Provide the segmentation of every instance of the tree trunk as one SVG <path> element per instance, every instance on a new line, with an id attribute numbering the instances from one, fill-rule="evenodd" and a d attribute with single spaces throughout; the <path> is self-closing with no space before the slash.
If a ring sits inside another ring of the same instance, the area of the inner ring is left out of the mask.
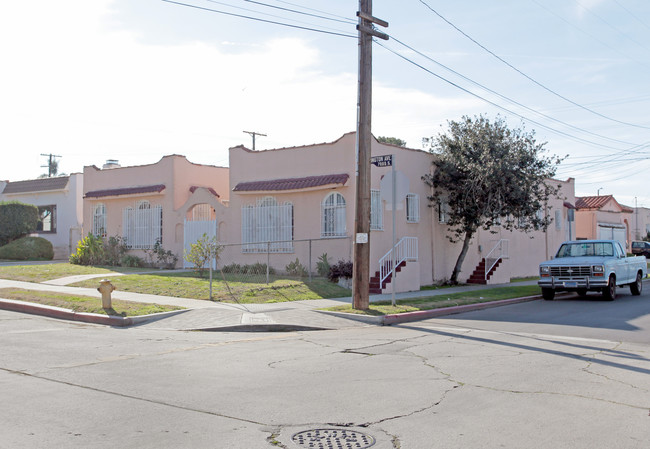
<path id="1" fill-rule="evenodd" d="M 473 236 L 474 232 L 467 231 L 465 236 L 462 249 L 460 254 L 457 260 L 450 279 L 450 283 L 454 285 L 458 283 L 457 279 L 469 247 L 470 242 Z"/>

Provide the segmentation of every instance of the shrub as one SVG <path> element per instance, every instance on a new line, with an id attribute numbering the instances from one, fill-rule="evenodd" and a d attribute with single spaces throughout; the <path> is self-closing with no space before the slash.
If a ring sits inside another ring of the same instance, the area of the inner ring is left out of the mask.
<path id="1" fill-rule="evenodd" d="M 293 276 L 304 277 L 308 275 L 306 268 L 300 263 L 297 257 L 296 260 L 291 262 L 285 266 L 285 270 L 287 274 Z"/>
<path id="2" fill-rule="evenodd" d="M 319 258 L 316 265 L 317 273 L 322 277 L 327 277 L 330 271 L 330 265 L 327 259 L 327 253 L 323 253 Z"/>
<path id="3" fill-rule="evenodd" d="M 101 261 L 102 265 L 117 266 L 122 265 L 122 260 L 125 256 L 127 252 L 127 248 L 126 244 L 124 240 L 121 236 L 112 236 L 103 241 L 104 250 L 104 254 L 102 262 Z"/>
<path id="4" fill-rule="evenodd" d="M 259 263 L 251 264 L 241 265 L 237 263 L 232 263 L 228 265 L 223 266 L 220 270 L 224 273 L 233 274 L 246 274 L 255 275 L 266 274 L 267 266 L 266 264 L 257 262 Z M 276 272 L 275 268 L 269 267 L 269 274 L 273 276 Z"/>
<path id="5" fill-rule="evenodd" d="M 201 278 L 203 276 L 204 272 L 211 262 L 213 260 L 218 260 L 219 255 L 223 249 L 223 246 L 219 245 L 215 236 L 210 238 L 205 232 L 202 237 L 198 239 L 195 243 L 191 244 L 189 252 L 185 251 L 184 256 L 185 260 L 192 264 L 194 270 L 199 272 Z"/>
<path id="6" fill-rule="evenodd" d="M 0 246 L 10 242 L 29 233 L 34 232 L 37 228 L 39 217 L 38 208 L 33 205 L 24 204 L 19 202 L 2 202 L 0 205 Z"/>
<path id="7" fill-rule="evenodd" d="M 144 267 L 145 265 L 145 261 L 141 258 L 137 256 L 134 255 L 124 254 L 120 260 L 120 266 L 127 267 Z"/>
<path id="8" fill-rule="evenodd" d="M 353 274 L 353 264 L 351 261 L 347 261 L 339 260 L 336 264 L 331 266 L 328 276 L 328 279 L 333 282 L 338 282 L 339 278 L 352 278 Z"/>
<path id="9" fill-rule="evenodd" d="M 41 237 L 24 237 L 13 241 L 4 246 L 0 247 L 0 259 L 21 260 L 52 260 L 54 254 L 51 242 Z"/>
<path id="10" fill-rule="evenodd" d="M 178 257 L 170 250 L 165 250 L 159 240 L 155 244 L 153 249 L 148 249 L 144 250 L 146 255 L 148 264 L 151 266 L 156 266 L 160 268 L 173 268 L 178 261 Z"/>
<path id="11" fill-rule="evenodd" d="M 69 262 L 73 264 L 86 265 L 100 265 L 104 263 L 105 250 L 103 242 L 101 238 L 90 233 L 78 243 L 76 252 L 70 255 Z"/>

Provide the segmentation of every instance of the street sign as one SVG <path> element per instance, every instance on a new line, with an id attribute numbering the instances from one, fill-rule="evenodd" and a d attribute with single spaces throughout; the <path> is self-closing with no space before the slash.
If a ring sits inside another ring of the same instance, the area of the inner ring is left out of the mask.
<path id="1" fill-rule="evenodd" d="M 379 167 L 385 167 L 392 166 L 393 164 L 393 155 L 381 155 L 383 156 L 379 156 L 371 157 L 371 163 L 376 166 Z"/>

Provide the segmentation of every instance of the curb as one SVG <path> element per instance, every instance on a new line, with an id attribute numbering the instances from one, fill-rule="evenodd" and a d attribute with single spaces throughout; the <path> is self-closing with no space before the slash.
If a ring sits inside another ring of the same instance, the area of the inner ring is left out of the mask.
<path id="1" fill-rule="evenodd" d="M 49 317 L 59 319 L 120 327 L 126 327 L 151 320 L 161 319 L 190 310 L 186 309 L 147 315 L 131 317 L 126 317 L 110 316 L 99 314 L 76 312 L 72 310 L 58 307 L 7 299 L 0 299 L 0 309 Z"/>
<path id="2" fill-rule="evenodd" d="M 447 307 L 443 308 L 389 315 L 384 315 L 383 325 L 389 325 L 415 321 L 442 316 L 467 312 L 502 306 L 537 300 L 542 299 L 541 295 L 532 296 L 495 301 L 481 303 Z"/>
<path id="3" fill-rule="evenodd" d="M 328 314 L 342 318 L 360 321 L 370 324 L 387 326 L 390 325 L 416 321 L 442 316 L 467 312 L 508 305 L 537 300 L 542 299 L 541 295 L 535 295 L 526 297 L 514 298 L 503 300 L 457 306 L 453 306 L 435 309 L 380 316 L 371 316 L 339 312 L 319 310 L 317 312 Z"/>

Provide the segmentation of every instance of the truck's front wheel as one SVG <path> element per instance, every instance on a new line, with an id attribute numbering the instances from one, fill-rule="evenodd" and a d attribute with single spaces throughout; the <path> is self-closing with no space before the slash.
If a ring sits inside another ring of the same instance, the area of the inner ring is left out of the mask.
<path id="1" fill-rule="evenodd" d="M 553 300 L 555 295 L 555 290 L 551 288 L 542 288 L 542 296 L 544 300 Z"/>
<path id="2" fill-rule="evenodd" d="M 603 289 L 603 299 L 607 301 L 613 301 L 616 297 L 616 279 L 614 275 L 610 275 L 608 283 L 608 286 Z"/>

